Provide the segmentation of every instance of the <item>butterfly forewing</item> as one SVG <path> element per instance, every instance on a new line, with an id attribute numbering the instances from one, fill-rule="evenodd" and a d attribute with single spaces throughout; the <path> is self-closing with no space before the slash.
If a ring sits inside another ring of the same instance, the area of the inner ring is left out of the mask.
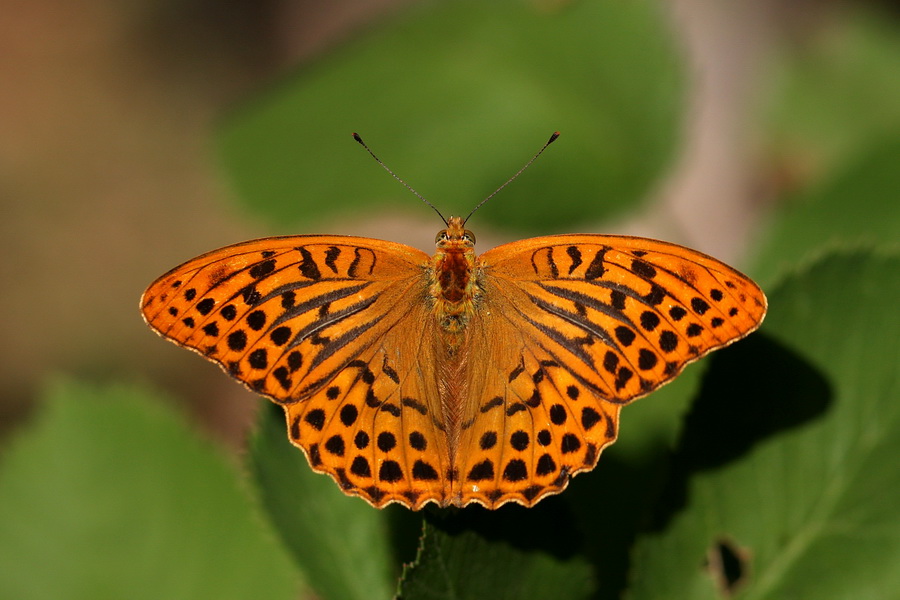
<path id="1" fill-rule="evenodd" d="M 489 296 L 509 303 L 515 318 L 532 339 L 558 358 L 580 382 L 592 388 L 607 401 L 625 402 L 644 395 L 673 378 L 688 363 L 757 329 L 766 311 L 765 295 L 748 277 L 707 255 L 673 244 L 637 237 L 580 235 L 537 238 L 496 248 L 481 256 L 486 281 L 494 283 L 499 290 Z"/>
<path id="2" fill-rule="evenodd" d="M 157 332 L 212 359 L 254 390 L 281 402 L 301 400 L 323 385 L 364 346 L 393 325 L 403 314 L 393 310 L 397 299 L 421 282 L 421 263 L 429 260 L 426 254 L 401 245 L 354 238 L 299 236 L 261 240 L 232 246 L 199 257 L 162 276 L 147 289 L 142 300 L 143 315 Z"/>

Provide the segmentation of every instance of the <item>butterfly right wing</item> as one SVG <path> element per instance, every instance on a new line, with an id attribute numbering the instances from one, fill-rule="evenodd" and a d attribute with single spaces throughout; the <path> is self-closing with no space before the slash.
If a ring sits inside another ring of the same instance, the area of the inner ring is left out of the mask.
<path id="1" fill-rule="evenodd" d="M 573 475 L 594 468 L 602 450 L 617 439 L 620 407 L 670 381 L 689 363 L 754 331 L 766 312 L 766 296 L 749 278 L 709 256 L 674 244 L 627 236 L 566 235 L 536 238 L 493 248 L 479 257 L 480 306 L 469 325 L 468 350 L 479 357 L 470 367 L 459 445 L 470 452 L 456 454 L 454 466 L 460 475 L 453 494 L 458 505 L 474 502 L 493 508 L 512 501 L 529 507 L 546 495 L 561 492 Z"/>
<path id="2" fill-rule="evenodd" d="M 313 469 L 330 474 L 346 493 L 359 495 L 378 507 L 395 501 L 417 509 L 427 500 L 443 501 L 446 470 L 446 441 L 440 429 L 440 406 L 430 406 L 438 396 L 429 353 L 422 354 L 422 344 L 430 348 L 425 296 L 428 255 L 410 247 L 385 241 L 341 236 L 291 236 L 258 240 L 230 246 L 195 258 L 159 278 L 146 291 L 140 304 L 147 323 L 163 337 L 205 356 L 256 393 L 263 394 L 284 407 L 291 442 L 303 449 Z"/>

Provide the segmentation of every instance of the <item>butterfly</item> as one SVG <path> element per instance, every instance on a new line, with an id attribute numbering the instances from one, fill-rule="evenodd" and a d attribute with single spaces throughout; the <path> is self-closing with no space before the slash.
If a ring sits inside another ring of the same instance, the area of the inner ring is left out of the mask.
<path id="1" fill-rule="evenodd" d="M 253 391 L 283 406 L 289 440 L 304 452 L 312 469 L 330 475 L 346 494 L 359 496 L 378 508 L 395 502 L 417 511 L 429 503 L 461 507 L 474 503 L 493 509 L 511 502 L 529 506 L 564 489 L 574 475 L 593 469 L 602 451 L 617 439 L 620 408 L 675 378 L 686 365 L 753 332 L 763 320 L 768 301 L 754 281 L 714 258 L 679 245 L 640 237 L 588 234 L 537 237 L 502 245 L 475 256 L 475 238 L 461 217 L 450 217 L 437 236 L 434 256 L 400 243 L 340 235 L 303 235 L 265 238 L 232 245 L 201 255 L 157 278 L 142 295 L 141 312 L 151 328 L 172 342 L 202 354 Z"/>

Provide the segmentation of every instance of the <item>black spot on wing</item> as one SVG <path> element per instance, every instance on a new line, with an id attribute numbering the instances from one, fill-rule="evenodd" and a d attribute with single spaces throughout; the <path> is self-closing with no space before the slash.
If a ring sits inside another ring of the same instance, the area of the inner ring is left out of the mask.
<path id="1" fill-rule="evenodd" d="M 367 459 L 361 456 L 356 456 L 353 461 L 350 468 L 350 472 L 359 477 L 367 478 L 371 477 L 371 470 L 370 465 Z"/>
<path id="2" fill-rule="evenodd" d="M 520 357 L 520 362 L 509 374 L 509 382 L 514 381 L 520 374 L 524 372 L 525 368 L 524 363 L 524 359 Z"/>
<path id="3" fill-rule="evenodd" d="M 247 317 L 247 323 L 250 328 L 255 331 L 259 331 L 265 325 L 266 321 L 266 313 L 261 310 L 257 310 L 250 313 Z"/>
<path id="4" fill-rule="evenodd" d="M 485 413 L 496 407 L 503 406 L 503 401 L 502 397 L 497 396 L 492 399 L 484 404 L 480 408 L 480 412 Z"/>
<path id="5" fill-rule="evenodd" d="M 706 301 L 698 297 L 693 297 L 690 302 L 692 308 L 697 314 L 702 315 L 708 310 L 709 310 L 710 306 Z"/>
<path id="6" fill-rule="evenodd" d="M 527 466 L 524 461 L 520 459 L 513 459 L 509 461 L 504 469 L 503 478 L 508 481 L 513 482 L 526 480 L 528 476 Z"/>
<path id="7" fill-rule="evenodd" d="M 248 272 L 253 279 L 260 279 L 272 273 L 276 267 L 276 262 L 272 258 L 258 263 L 251 267 Z"/>
<path id="8" fill-rule="evenodd" d="M 313 409 L 306 413 L 303 420 L 305 421 L 316 430 L 321 431 L 324 426 L 326 418 L 325 412 L 321 409 Z"/>
<path id="9" fill-rule="evenodd" d="M 387 402 L 380 406 L 379 411 L 386 412 L 395 417 L 401 417 L 401 409 L 397 405 Z"/>
<path id="10" fill-rule="evenodd" d="M 400 382 L 399 376 L 395 369 L 392 368 L 387 362 L 387 356 L 385 355 L 383 363 L 382 368 L 383 373 L 389 377 L 394 383 L 399 384 Z"/>
<path id="11" fill-rule="evenodd" d="M 556 471 L 557 467 L 555 462 L 550 454 L 545 453 L 538 460 L 535 472 L 539 476 L 544 476 L 552 473 Z"/>
<path id="12" fill-rule="evenodd" d="M 552 249 L 548 247 L 547 252 L 547 262 L 550 267 L 551 271 L 551 277 L 556 280 L 559 276 L 559 270 L 554 259 Z"/>
<path id="13" fill-rule="evenodd" d="M 418 451 L 422 451 L 426 450 L 427 446 L 427 441 L 423 434 L 417 431 L 414 431 L 409 434 L 409 443 L 412 448 Z"/>
<path id="14" fill-rule="evenodd" d="M 337 273 L 336 261 L 342 251 L 337 246 L 330 246 L 326 252 L 325 263 L 333 273 Z"/>
<path id="15" fill-rule="evenodd" d="M 421 460 L 416 460 L 413 466 L 412 473 L 413 480 L 436 480 L 439 478 L 437 472 L 432 465 Z"/>
<path id="16" fill-rule="evenodd" d="M 605 255 L 609 248 L 602 248 L 598 250 L 585 271 L 585 279 L 591 281 L 602 277 L 605 273 L 606 269 L 604 266 Z"/>
<path id="17" fill-rule="evenodd" d="M 483 434 L 479 442 L 479 445 L 482 450 L 488 450 L 492 448 L 496 445 L 497 441 L 497 436 L 496 432 L 492 431 L 488 431 Z"/>
<path id="18" fill-rule="evenodd" d="M 305 247 L 298 247 L 297 249 L 301 256 L 301 261 L 298 266 L 299 269 L 302 275 L 307 278 L 313 280 L 317 280 L 321 278 L 321 273 L 311 253 Z"/>
<path id="19" fill-rule="evenodd" d="M 274 329 L 270 334 L 270 338 L 273 343 L 277 346 L 281 346 L 285 344 L 290 338 L 292 331 L 289 327 L 284 326 Z"/>
<path id="20" fill-rule="evenodd" d="M 236 330 L 229 334 L 227 338 L 227 343 L 228 347 L 231 351 L 238 352 L 243 351 L 247 344 L 247 338 L 246 333 L 242 330 Z"/>
<path id="21" fill-rule="evenodd" d="M 256 306 L 261 301 L 262 297 L 260 293 L 256 288 L 255 285 L 248 285 L 241 289 L 239 293 L 245 304 L 249 307 Z"/>
<path id="22" fill-rule="evenodd" d="M 651 305 L 658 305 L 662 303 L 666 296 L 666 292 L 664 288 L 655 283 L 651 286 L 651 290 L 643 298 L 645 302 Z"/>
<path id="23" fill-rule="evenodd" d="M 651 279 L 655 277 L 657 273 L 655 268 L 643 261 L 637 259 L 633 259 L 631 265 L 631 271 L 636 274 L 647 279 Z"/>
<path id="24" fill-rule="evenodd" d="M 509 406 L 506 411 L 506 416 L 511 416 L 519 412 L 527 410 L 526 405 L 520 402 L 518 402 Z"/>
<path id="25" fill-rule="evenodd" d="M 293 290 L 289 290 L 281 293 L 281 304 L 282 308 L 288 309 L 293 307 L 296 301 L 296 294 Z"/>
<path id="26" fill-rule="evenodd" d="M 359 411 L 354 405 L 350 404 L 345 404 L 342 408 L 340 412 L 340 420 L 345 426 L 349 426 L 353 425 L 358 417 Z"/>
<path id="27" fill-rule="evenodd" d="M 644 311 L 640 316 L 640 322 L 643 329 L 647 331 L 654 331 L 657 326 L 662 322 L 659 317 L 654 311 Z"/>
<path id="28" fill-rule="evenodd" d="M 427 407 L 423 404 L 412 398 L 405 397 L 401 399 L 401 406 L 408 407 L 418 412 L 422 415 L 426 415 L 428 411 Z"/>
<path id="29" fill-rule="evenodd" d="M 467 480 L 472 481 L 481 481 L 494 479 L 494 469 L 493 462 L 487 459 L 486 459 L 473 466 L 468 475 L 467 476 Z"/>
<path id="30" fill-rule="evenodd" d="M 211 298 L 205 298 L 199 302 L 196 306 L 196 310 L 202 315 L 208 315 L 212 310 L 215 304 L 215 300 Z"/>
<path id="31" fill-rule="evenodd" d="M 385 460 L 382 464 L 379 470 L 379 479 L 388 482 L 395 482 L 403 479 L 403 472 L 398 462 L 391 460 Z"/>
<path id="32" fill-rule="evenodd" d="M 569 246 L 566 248 L 566 252 L 572 262 L 571 263 L 568 270 L 568 274 L 571 275 L 577 267 L 581 265 L 583 261 L 581 252 L 577 246 Z"/>
<path id="33" fill-rule="evenodd" d="M 370 250 L 365 248 L 355 247 L 354 250 L 354 259 L 348 269 L 348 276 L 351 278 L 356 278 L 360 276 L 360 266 L 362 262 L 362 256 L 363 252 L 368 253 L 371 260 L 367 275 L 369 275 L 373 272 L 377 259 L 376 255 Z"/>

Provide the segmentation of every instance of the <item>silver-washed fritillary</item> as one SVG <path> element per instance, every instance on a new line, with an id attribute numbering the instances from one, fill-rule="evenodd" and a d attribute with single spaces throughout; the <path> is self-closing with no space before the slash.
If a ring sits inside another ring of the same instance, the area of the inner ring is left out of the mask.
<path id="1" fill-rule="evenodd" d="M 438 236 L 434 257 L 406 245 L 361 237 L 304 235 L 266 238 L 233 245 L 194 258 L 157 279 L 142 296 L 141 309 L 148 324 L 159 334 L 218 363 L 230 376 L 284 407 L 290 441 L 303 450 L 313 470 L 329 474 L 345 493 L 362 497 L 377 508 L 395 502 L 416 510 L 431 502 L 444 506 L 476 503 L 493 509 L 511 501 L 527 506 L 564 489 L 573 475 L 593 469 L 603 449 L 617 440 L 620 407 L 672 380 L 687 364 L 756 330 L 766 313 L 766 296 L 750 278 L 705 254 L 670 243 L 637 237 L 589 234 L 539 237 L 502 245 L 476 257 L 474 237 L 460 217 L 451 217 Z"/>

